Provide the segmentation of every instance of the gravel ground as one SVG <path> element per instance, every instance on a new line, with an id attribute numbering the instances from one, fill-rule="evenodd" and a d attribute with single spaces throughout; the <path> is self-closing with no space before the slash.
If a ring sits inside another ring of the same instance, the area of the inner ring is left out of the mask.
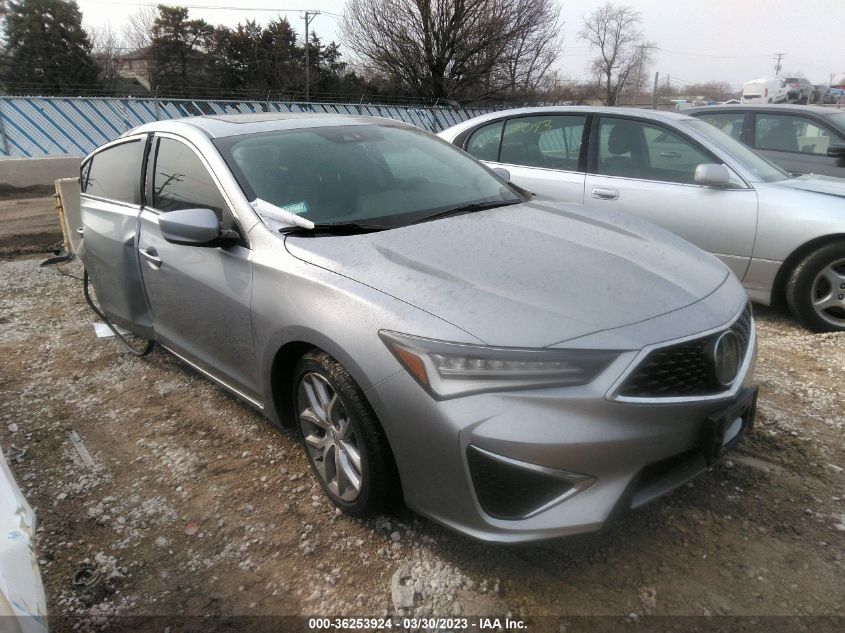
<path id="1" fill-rule="evenodd" d="M 39 552 L 51 615 L 61 616 L 53 630 L 81 627 L 121 630 L 122 617 L 140 615 L 380 615 L 397 612 L 394 600 L 408 602 L 404 614 L 475 614 L 519 617 L 605 615 L 634 619 L 646 615 L 829 615 L 845 613 L 845 459 L 842 379 L 845 375 L 844 334 L 811 335 L 779 313 L 757 308 L 760 348 L 757 378 L 761 386 L 757 426 L 728 459 L 691 484 L 611 525 L 606 531 L 532 546 L 493 547 L 455 535 L 401 508 L 373 521 L 358 521 L 339 514 L 322 496 L 297 442 L 160 349 L 145 359 L 132 358 L 114 339 L 96 339 L 79 280 L 30 259 L 0 262 L 0 440 L 7 455 L 13 445 L 27 453 L 11 467 L 39 517 Z M 69 431 L 79 432 L 95 465 L 85 467 L 69 440 Z M 98 580 L 90 588 L 73 585 L 79 570 Z M 79 276 L 78 265 L 71 263 L 64 272 Z"/>

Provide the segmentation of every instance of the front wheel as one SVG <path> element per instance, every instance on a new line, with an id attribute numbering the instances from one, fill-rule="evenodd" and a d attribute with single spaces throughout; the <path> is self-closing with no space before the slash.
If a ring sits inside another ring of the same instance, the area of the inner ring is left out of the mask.
<path id="1" fill-rule="evenodd" d="M 293 399 L 297 424 L 302 442 L 313 471 L 326 494 L 334 504 L 347 514 L 358 517 L 370 516 L 386 509 L 393 497 L 396 476 L 391 453 L 382 429 L 359 386 L 339 362 L 326 352 L 314 351 L 302 357 L 296 368 L 293 389 Z"/>
<path id="2" fill-rule="evenodd" d="M 794 268 L 787 281 L 786 290 L 786 299 L 792 313 L 805 327 L 816 332 L 845 331 L 845 243 L 834 243 L 820 248 L 808 255 Z"/>

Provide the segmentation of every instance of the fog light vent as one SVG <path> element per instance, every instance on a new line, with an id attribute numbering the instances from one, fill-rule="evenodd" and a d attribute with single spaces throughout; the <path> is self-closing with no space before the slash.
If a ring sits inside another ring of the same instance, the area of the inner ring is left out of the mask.
<path id="1" fill-rule="evenodd" d="M 587 487 L 595 480 L 591 477 L 513 460 L 470 445 L 467 449 L 467 458 L 473 484 L 480 504 L 485 513 L 494 518 L 508 520 L 524 519 L 540 512 Z"/>

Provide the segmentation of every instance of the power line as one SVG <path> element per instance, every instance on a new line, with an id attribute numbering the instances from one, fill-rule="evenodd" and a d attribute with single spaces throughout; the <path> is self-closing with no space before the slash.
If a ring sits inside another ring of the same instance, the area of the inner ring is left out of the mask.
<path id="1" fill-rule="evenodd" d="M 702 53 L 697 53 L 678 51 L 666 49 L 661 47 L 657 50 L 671 54 L 691 57 L 695 57 L 719 59 L 735 59 L 758 58 L 770 57 L 772 55 L 770 54 L 740 55 L 717 55 Z"/>
<path id="2" fill-rule="evenodd" d="M 301 13 L 305 11 L 316 12 L 311 9 L 287 9 L 267 7 L 242 7 L 218 5 L 178 4 L 167 3 L 167 6 L 172 6 L 180 8 L 206 10 L 247 11 L 269 12 L 276 13 Z M 156 8 L 162 3 L 148 2 L 140 2 L 112 0 L 85 0 L 88 2 L 95 4 L 147 7 Z M 331 16 L 335 18 L 341 18 L 343 15 L 321 9 L 319 13 Z"/>

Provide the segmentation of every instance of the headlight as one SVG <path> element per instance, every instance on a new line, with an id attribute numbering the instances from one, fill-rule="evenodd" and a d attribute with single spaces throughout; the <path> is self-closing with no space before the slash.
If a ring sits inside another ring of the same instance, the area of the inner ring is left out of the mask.
<path id="1" fill-rule="evenodd" d="M 574 386 L 588 383 L 600 374 L 621 352 L 612 350 L 546 349 L 503 348 L 446 342 L 382 330 L 379 335 L 387 346 L 414 379 L 435 398 L 444 399 L 477 392 L 561 386 Z"/>

